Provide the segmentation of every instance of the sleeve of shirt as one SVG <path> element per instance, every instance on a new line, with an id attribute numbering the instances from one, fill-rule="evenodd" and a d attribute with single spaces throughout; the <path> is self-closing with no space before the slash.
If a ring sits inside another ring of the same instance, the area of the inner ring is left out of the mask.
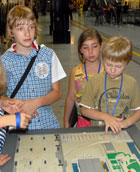
<path id="1" fill-rule="evenodd" d="M 0 129 L 0 154 L 1 154 L 3 146 L 5 142 L 6 136 L 6 129 L 4 128 L 2 129 Z M 0 107 L 0 116 L 3 116 L 3 113 Z"/>
<path id="2" fill-rule="evenodd" d="M 65 76 L 66 78 L 66 73 L 65 73 L 63 68 L 58 58 L 55 53 L 54 51 L 52 59 L 52 83 L 56 82 L 64 78 Z"/>
<path id="3" fill-rule="evenodd" d="M 80 104 L 85 107 L 90 108 L 95 108 L 93 107 L 94 97 L 94 91 L 92 90 L 95 90 L 95 84 L 94 86 L 93 82 L 91 78 L 87 83 L 83 92 L 82 99 Z"/>
<path id="4" fill-rule="evenodd" d="M 137 82 L 136 79 L 133 85 L 132 95 L 131 106 L 132 109 L 136 110 L 140 109 L 140 90 Z"/>

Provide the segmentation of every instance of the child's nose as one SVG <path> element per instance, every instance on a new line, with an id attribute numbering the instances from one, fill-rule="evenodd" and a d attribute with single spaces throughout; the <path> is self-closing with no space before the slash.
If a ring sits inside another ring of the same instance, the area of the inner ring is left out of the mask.
<path id="1" fill-rule="evenodd" d="M 93 52 L 93 48 L 89 48 L 89 54 L 92 54 Z"/>
<path id="2" fill-rule="evenodd" d="M 111 72 L 114 73 L 116 71 L 116 67 L 112 66 L 111 68 Z"/>
<path id="3" fill-rule="evenodd" d="M 26 35 L 24 36 L 28 36 L 30 34 L 29 29 L 26 29 L 24 34 Z"/>

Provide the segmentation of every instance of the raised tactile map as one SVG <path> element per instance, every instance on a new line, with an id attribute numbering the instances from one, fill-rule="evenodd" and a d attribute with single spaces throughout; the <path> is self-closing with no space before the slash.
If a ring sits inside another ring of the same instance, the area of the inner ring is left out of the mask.
<path id="1" fill-rule="evenodd" d="M 108 135 L 103 132 L 83 133 L 61 134 L 57 134 L 35 135 L 19 135 L 18 137 L 17 146 L 14 159 L 14 165 L 13 172 L 140 172 L 140 152 L 126 131 L 122 131 L 121 133 L 116 135 L 111 132 L 110 131 Z"/>

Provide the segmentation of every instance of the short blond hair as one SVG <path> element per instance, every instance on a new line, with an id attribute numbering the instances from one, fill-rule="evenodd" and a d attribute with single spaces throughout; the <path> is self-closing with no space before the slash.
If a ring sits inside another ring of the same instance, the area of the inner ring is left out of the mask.
<path id="1" fill-rule="evenodd" d="M 106 59 L 108 59 L 115 62 L 123 61 L 127 62 L 127 64 L 129 63 L 132 58 L 132 43 L 128 38 L 120 36 L 115 36 L 110 38 L 102 44 L 102 52 L 101 50 L 103 60 Z"/>
<path id="2" fill-rule="evenodd" d="M 11 32 L 12 34 L 12 31 L 13 27 L 19 24 L 25 24 L 20 22 L 22 21 L 20 20 L 32 20 L 35 25 L 35 38 L 37 37 L 38 31 L 36 20 L 36 19 L 33 12 L 30 8 L 29 8 L 25 6 L 19 5 L 14 7 L 8 12 L 7 19 L 6 30 L 7 38 L 11 40 L 13 40 L 12 36 Z"/>

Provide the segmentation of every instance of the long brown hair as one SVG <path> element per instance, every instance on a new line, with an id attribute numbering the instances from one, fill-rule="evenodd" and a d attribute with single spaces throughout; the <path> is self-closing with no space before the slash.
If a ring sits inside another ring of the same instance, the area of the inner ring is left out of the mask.
<path id="1" fill-rule="evenodd" d="M 81 48 L 84 42 L 84 41 L 93 39 L 97 39 L 100 45 L 102 44 L 102 40 L 101 36 L 96 30 L 92 29 L 86 29 L 86 30 L 82 32 L 79 38 L 78 43 L 78 50 L 79 60 L 83 63 L 84 63 L 84 59 L 83 56 L 81 52 Z"/>

